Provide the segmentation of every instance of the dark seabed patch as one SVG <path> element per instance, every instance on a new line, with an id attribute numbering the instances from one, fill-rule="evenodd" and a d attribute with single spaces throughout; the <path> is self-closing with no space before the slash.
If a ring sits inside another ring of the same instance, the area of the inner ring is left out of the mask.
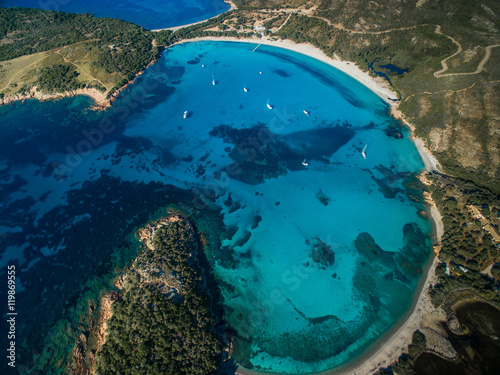
<path id="1" fill-rule="evenodd" d="M 287 174 L 288 170 L 295 171 L 304 169 L 302 162 L 305 158 L 329 163 L 329 159 L 338 149 L 351 140 L 355 133 L 351 128 L 341 127 L 322 128 L 296 132 L 285 135 L 276 135 L 263 125 L 259 124 L 250 128 L 237 129 L 227 125 L 222 125 L 215 127 L 210 131 L 210 135 L 221 138 L 226 142 L 234 145 L 228 156 L 235 162 L 225 170 L 231 172 L 229 176 L 250 184 L 259 184 L 268 179 Z"/>
<path id="2" fill-rule="evenodd" d="M 281 69 L 275 69 L 272 71 L 282 77 L 286 78 L 291 77 L 291 75 L 285 71 Z"/>
<path id="3" fill-rule="evenodd" d="M 275 49 L 271 50 L 266 49 L 264 45 L 264 48 L 259 48 L 258 52 L 270 55 L 294 64 L 303 70 L 311 74 L 315 78 L 319 81 L 335 89 L 345 99 L 354 106 L 358 108 L 363 108 L 366 106 L 355 97 L 350 89 L 346 87 L 338 81 L 327 76 L 320 71 L 311 67 L 304 63 L 301 63 L 287 55 L 279 52 Z"/>

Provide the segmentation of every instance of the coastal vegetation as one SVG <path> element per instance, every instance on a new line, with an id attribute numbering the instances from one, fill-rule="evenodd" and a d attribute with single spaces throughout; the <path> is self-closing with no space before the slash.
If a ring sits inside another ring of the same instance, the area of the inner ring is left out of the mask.
<path id="1" fill-rule="evenodd" d="M 119 298 L 112 306 L 112 317 L 107 321 L 106 342 L 98 354 L 96 374 L 198 374 L 203 375 L 214 374 L 220 365 L 223 346 L 221 338 L 215 330 L 216 320 L 211 308 L 211 299 L 204 281 L 204 275 L 197 259 L 200 247 L 195 238 L 194 228 L 185 218 L 174 216 L 150 224 L 142 230 L 141 239 L 148 244 L 135 261 L 133 265 L 122 277 L 122 291 Z"/>
<path id="2" fill-rule="evenodd" d="M 124 85 L 153 60 L 159 56 L 160 50 L 153 43 L 153 35 L 139 26 L 116 19 L 106 18 L 96 18 L 89 14 L 74 14 L 25 8 L 0 8 L 0 91 L 4 96 L 27 93 L 35 86 L 43 93 L 71 91 L 80 88 L 94 88 L 109 95 Z M 26 55 L 32 57 L 26 61 Z"/>
<path id="3" fill-rule="evenodd" d="M 470 182 L 454 178 L 436 175 L 433 179 L 432 189 L 432 197 L 443 216 L 444 234 L 442 238 L 439 258 L 443 263 L 437 268 L 438 283 L 434 285 L 430 293 L 434 305 L 438 306 L 452 302 L 450 306 L 463 299 L 468 299 L 471 293 L 500 307 L 500 297 L 498 293 L 499 279 L 494 277 L 489 270 L 500 261 L 499 243 L 474 214 L 472 207 L 476 208 L 494 227 L 498 227 L 499 221 L 500 200 L 498 196 L 485 189 L 479 188 Z M 493 233 L 498 233 L 493 227 Z"/>
<path id="4" fill-rule="evenodd" d="M 497 124 L 500 70 L 494 62 L 499 53 L 500 36 L 499 5 L 493 0 L 485 0 L 480 7 L 475 2 L 447 0 L 439 3 L 421 1 L 376 3 L 365 0 L 349 1 L 313 0 L 236 0 L 237 8 L 201 23 L 171 31 L 150 32 L 136 25 L 113 19 L 99 19 L 87 14 L 78 15 L 21 8 L 0 9 L 0 92 L 4 98 L 17 93 L 27 93 L 37 84 L 39 75 L 52 65 L 72 65 L 78 74 L 70 88 L 93 87 L 109 96 L 127 83 L 160 53 L 161 49 L 184 39 L 207 36 L 216 37 L 259 38 L 264 37 L 290 39 L 298 43 L 308 42 L 321 49 L 325 54 L 354 62 L 363 70 L 384 77 L 400 98 L 399 108 L 405 119 L 415 127 L 415 134 L 423 139 L 448 174 L 468 180 L 500 194 L 500 160 L 496 146 L 500 142 Z M 13 59 L 38 55 L 24 63 Z"/>
<path id="5" fill-rule="evenodd" d="M 414 334 L 412 343 L 408 347 L 408 354 L 404 354 L 388 368 L 380 369 L 379 374 L 395 373 L 399 375 L 427 374 L 424 369 L 436 361 L 440 362 L 434 369 L 444 371 L 435 373 L 449 373 L 458 371 L 457 363 L 473 372 L 466 371 L 462 374 L 474 374 L 473 369 L 482 368 L 484 373 L 490 373 L 486 370 L 495 360 L 495 356 L 481 355 L 481 351 L 488 351 L 477 347 L 478 342 L 489 342 L 497 334 L 493 329 L 497 323 L 481 326 L 482 319 L 490 319 L 495 322 L 500 320 L 500 296 L 498 292 L 500 285 L 500 276 L 496 271 L 500 262 L 500 242 L 494 240 L 499 223 L 500 200 L 499 196 L 484 188 L 480 188 L 472 182 L 435 173 L 426 177 L 431 180 L 427 186 L 441 215 L 445 232 L 437 249 L 440 263 L 436 270 L 436 282 L 429 287 L 429 294 L 433 305 L 445 312 L 446 320 L 441 323 L 447 335 L 446 339 L 450 341 L 454 348 L 459 348 L 455 358 L 448 362 L 444 359 L 435 360 L 433 352 L 419 337 Z M 490 306 L 486 317 L 468 319 L 467 323 L 461 321 L 459 312 L 464 304 L 471 301 L 486 301 Z M 457 317 L 467 328 L 467 332 L 458 331 L 454 328 Z M 489 223 L 492 227 L 488 231 L 484 223 Z M 472 351 L 477 354 L 471 356 Z"/>

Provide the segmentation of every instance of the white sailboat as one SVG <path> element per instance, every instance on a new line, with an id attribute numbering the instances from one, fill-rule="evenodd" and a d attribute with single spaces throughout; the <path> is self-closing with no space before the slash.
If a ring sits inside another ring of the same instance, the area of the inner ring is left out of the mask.
<path id="1" fill-rule="evenodd" d="M 216 80 L 215 82 L 214 74 L 212 74 L 212 85 L 216 85 Z"/>
<path id="2" fill-rule="evenodd" d="M 183 118 L 186 119 L 188 114 L 188 111 L 184 111 Z"/>
<path id="3" fill-rule="evenodd" d="M 305 158 L 302 163 L 302 165 L 306 166 L 310 165 L 309 164 L 306 160 Z"/>
<path id="4" fill-rule="evenodd" d="M 362 150 L 362 155 L 364 158 L 365 160 L 366 158 L 366 151 L 365 153 L 367 146 L 366 144 Z"/>
<path id="5" fill-rule="evenodd" d="M 269 99 L 268 97 L 267 104 L 268 109 L 272 109 L 271 110 L 273 109 L 273 105 L 269 104 Z"/>
<path id="6" fill-rule="evenodd" d="M 304 114 L 307 116 L 311 115 L 310 114 L 310 112 L 306 110 L 303 110 Z"/>

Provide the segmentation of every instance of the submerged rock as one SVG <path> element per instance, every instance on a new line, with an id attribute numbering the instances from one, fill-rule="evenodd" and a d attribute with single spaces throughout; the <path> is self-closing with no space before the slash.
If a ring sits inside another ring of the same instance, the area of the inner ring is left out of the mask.
<path id="1" fill-rule="evenodd" d="M 322 205 L 327 206 L 328 206 L 330 202 L 330 198 L 320 189 L 318 193 L 316 194 L 316 198 L 320 201 Z"/>
<path id="2" fill-rule="evenodd" d="M 335 254 L 331 247 L 322 241 L 318 238 L 316 238 L 316 242 L 313 246 L 312 253 L 312 260 L 316 263 L 320 264 L 324 266 L 329 266 L 333 264 L 335 260 Z"/>

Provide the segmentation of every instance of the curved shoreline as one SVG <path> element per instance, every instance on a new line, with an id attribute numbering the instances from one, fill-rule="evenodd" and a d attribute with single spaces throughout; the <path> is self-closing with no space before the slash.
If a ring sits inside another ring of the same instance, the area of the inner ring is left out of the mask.
<path id="1" fill-rule="evenodd" d="M 416 289 L 412 305 L 406 314 L 386 332 L 367 348 L 363 357 L 351 364 L 346 364 L 335 369 L 322 372 L 317 374 L 326 375 L 369 374 L 381 367 L 387 366 L 396 360 L 411 341 L 412 333 L 421 327 L 423 317 L 428 314 L 434 314 L 437 310 L 433 308 L 428 293 L 428 286 L 435 278 L 435 268 L 438 262 L 437 258 L 431 255 Z M 372 91 L 390 105 L 392 109 L 397 110 L 396 94 L 390 90 L 389 86 L 382 78 L 376 79 L 357 67 L 354 63 L 326 56 L 321 50 L 308 43 L 298 44 L 288 40 L 273 40 L 267 37 L 259 39 L 222 37 L 205 37 L 182 40 L 175 44 L 207 40 L 214 41 L 228 41 L 270 45 L 291 50 L 311 57 L 326 63 L 338 69 L 352 77 Z M 436 158 L 426 149 L 421 140 L 412 137 L 412 139 L 428 171 L 437 170 Z M 67 96 L 84 95 L 93 97 L 97 105 L 101 105 L 91 93 L 85 91 L 57 94 L 42 98 L 35 97 L 40 100 L 49 100 Z M 438 212 L 431 207 L 431 218 L 438 237 L 442 226 Z M 271 374 L 273 373 L 242 369 L 238 369 L 236 373 L 242 375 Z M 27 98 L 19 98 L 13 100 L 21 100 Z M 405 124 L 412 129 L 411 124 Z"/>
<path id="2" fill-rule="evenodd" d="M 387 331 L 368 347 L 361 358 L 333 369 L 309 375 L 370 375 L 381 367 L 385 367 L 396 361 L 407 349 L 412 340 L 413 332 L 427 326 L 424 322 L 424 317 L 431 321 L 436 321 L 442 318 L 441 311 L 433 306 L 428 292 L 429 286 L 437 281 L 435 273 L 439 261 L 432 251 L 424 268 L 422 277 L 419 281 L 411 305 L 406 314 Z M 390 88 L 386 81 L 379 77 L 373 77 L 356 66 L 355 63 L 326 56 L 321 50 L 308 43 L 298 44 L 289 40 L 273 40 L 267 37 L 259 39 L 226 37 L 202 37 L 182 40 L 175 44 L 202 41 L 227 41 L 268 45 L 288 49 L 312 57 L 338 69 L 355 79 L 376 94 L 391 106 L 391 115 L 404 121 L 413 133 L 414 128 L 405 121 L 401 113 L 397 108 L 398 104 L 396 95 Z M 422 140 L 412 136 L 411 138 L 425 166 L 425 170 L 429 172 L 440 169 L 439 163 L 436 159 L 424 145 Z M 439 242 L 443 233 L 443 226 L 440 214 L 432 203 L 429 207 L 429 219 L 432 225 L 432 230 Z M 280 373 L 263 372 L 239 367 L 235 373 L 239 375 L 279 375 Z"/>
<path id="3" fill-rule="evenodd" d="M 307 375 L 371 375 L 381 367 L 386 367 L 397 360 L 401 354 L 407 351 L 408 345 L 411 344 L 413 332 L 427 326 L 423 324 L 424 317 L 429 316 L 436 321 L 442 316 L 440 310 L 433 307 L 428 292 L 428 285 L 436 280 L 435 271 L 439 261 L 432 253 L 423 271 L 427 276 L 419 281 L 416 294 L 408 313 L 404 316 L 365 350 L 363 357 L 341 365 L 334 369 L 311 373 L 303 374 Z M 238 367 L 235 374 L 238 375 L 291 375 L 277 372 L 266 372 Z"/>
<path id="4" fill-rule="evenodd" d="M 398 98 L 384 79 L 380 77 L 372 77 L 366 72 L 362 70 L 353 62 L 342 60 L 336 56 L 332 58 L 326 55 L 318 48 L 309 43 L 296 43 L 288 39 L 283 40 L 264 36 L 261 38 L 248 38 L 222 37 L 202 37 L 186 39 L 181 40 L 172 45 L 173 46 L 178 44 L 202 41 L 222 41 L 246 43 L 268 45 L 293 51 L 313 58 L 329 65 L 345 73 L 369 89 L 391 106 L 395 105 Z"/>
<path id="5" fill-rule="evenodd" d="M 155 32 L 157 32 L 165 30 L 175 31 L 180 29 L 198 24 L 205 22 L 211 19 L 238 8 L 236 6 L 231 0 L 224 0 L 224 2 L 228 4 L 230 8 L 224 12 L 221 13 L 209 18 L 194 22 L 182 25 L 164 28 L 150 30 L 150 31 Z"/>

